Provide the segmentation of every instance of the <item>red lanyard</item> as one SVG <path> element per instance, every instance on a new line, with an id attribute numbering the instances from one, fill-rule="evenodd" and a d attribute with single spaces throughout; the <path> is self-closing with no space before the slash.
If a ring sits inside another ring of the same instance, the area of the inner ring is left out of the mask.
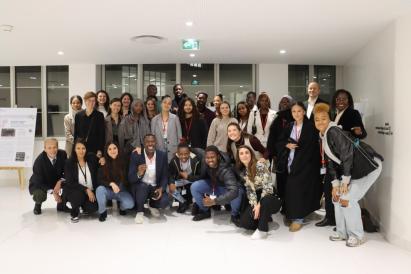
<path id="1" fill-rule="evenodd" d="M 163 117 L 161 117 L 162 119 L 162 126 L 163 136 L 164 136 L 166 132 L 166 127 L 169 119 L 168 117 L 166 121 L 164 121 Z"/>
<path id="2" fill-rule="evenodd" d="M 186 139 L 189 140 L 189 135 L 191 130 L 193 118 L 190 118 L 190 122 L 188 126 L 187 123 L 187 119 L 185 119 L 186 137 Z"/>
<path id="3" fill-rule="evenodd" d="M 321 139 L 320 140 L 320 149 L 321 159 L 321 163 L 322 167 L 325 167 L 326 163 L 324 152 L 323 143 Z"/>

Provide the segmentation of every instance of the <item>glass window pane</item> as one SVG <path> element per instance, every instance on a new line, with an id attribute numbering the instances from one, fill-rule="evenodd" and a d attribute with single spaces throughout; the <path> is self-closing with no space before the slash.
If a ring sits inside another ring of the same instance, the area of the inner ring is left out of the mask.
<path id="1" fill-rule="evenodd" d="M 288 68 L 288 87 L 290 96 L 292 96 L 295 100 L 299 101 L 303 101 L 307 99 L 307 95 L 306 88 L 308 84 L 309 80 L 309 66 L 307 65 L 289 65 Z"/>
<path id="2" fill-rule="evenodd" d="M 35 135 L 37 137 L 42 137 L 42 121 L 41 94 L 41 66 L 31 66 L 29 67 L 15 67 L 16 91 L 16 104 L 18 107 L 31 108 L 37 108 L 37 117 Z"/>
<path id="3" fill-rule="evenodd" d="M 167 94 L 173 97 L 173 93 L 172 89 L 176 81 L 176 64 L 143 64 L 143 69 L 144 80 L 143 95 L 144 99 L 147 96 L 146 89 L 149 84 L 153 84 L 157 86 L 157 96 L 162 96 Z"/>
<path id="4" fill-rule="evenodd" d="M 126 65 L 105 65 L 105 89 L 109 95 L 110 99 L 117 97 L 120 98 L 121 94 L 127 92 L 131 94 L 136 98 L 137 96 L 137 76 L 138 78 L 137 69 L 137 65 L 130 65 L 124 64 Z"/>
<path id="5" fill-rule="evenodd" d="M 191 98 L 195 98 L 195 94 L 199 91 L 204 91 L 212 98 L 214 94 L 214 64 L 181 64 L 181 84 L 183 85 L 185 93 Z"/>
<path id="6" fill-rule="evenodd" d="M 69 109 L 69 105 L 68 72 L 68 66 L 47 66 L 47 136 L 64 136 L 64 116 L 68 113 Z"/>
<path id="7" fill-rule="evenodd" d="M 321 90 L 320 97 L 324 100 L 328 102 L 331 102 L 332 97 L 336 90 L 336 66 L 315 65 L 317 66 L 314 66 L 314 79 L 320 84 Z"/>
<path id="8" fill-rule="evenodd" d="M 8 67 L 0 67 L 0 107 L 11 107 L 10 94 L 10 68 Z"/>
<path id="9" fill-rule="evenodd" d="M 233 110 L 237 102 L 245 100 L 247 92 L 254 90 L 252 80 L 252 64 L 220 64 L 220 92 L 223 96 L 224 100 L 230 102 L 231 106 Z"/>

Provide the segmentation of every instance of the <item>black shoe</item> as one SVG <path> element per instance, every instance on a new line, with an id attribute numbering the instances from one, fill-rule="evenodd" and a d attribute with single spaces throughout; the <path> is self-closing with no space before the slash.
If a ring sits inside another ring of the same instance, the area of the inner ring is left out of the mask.
<path id="1" fill-rule="evenodd" d="M 209 209 L 208 211 L 204 212 L 201 211 L 192 218 L 193 221 L 199 221 L 204 219 L 211 218 L 211 213 Z"/>
<path id="2" fill-rule="evenodd" d="M 125 216 L 127 214 L 126 210 L 121 210 L 120 208 L 119 213 L 121 216 Z"/>
<path id="3" fill-rule="evenodd" d="M 193 203 L 191 215 L 192 213 L 192 216 L 194 216 L 198 214 L 199 212 L 199 208 L 197 204 L 195 203 Z"/>
<path id="4" fill-rule="evenodd" d="M 269 222 L 273 222 L 273 220 L 271 216 L 269 216 L 268 221 Z"/>
<path id="5" fill-rule="evenodd" d="M 235 226 L 240 227 L 240 216 L 238 215 L 236 216 L 231 216 L 231 221 Z"/>
<path id="6" fill-rule="evenodd" d="M 37 204 L 36 202 L 34 209 L 33 208 L 33 212 L 35 215 L 39 215 L 42 214 L 41 208 L 41 204 Z"/>
<path id="7" fill-rule="evenodd" d="M 324 218 L 323 220 L 315 224 L 315 226 L 320 227 L 330 226 L 334 226 L 336 225 L 335 222 L 334 222 L 331 220 L 327 218 Z"/>
<path id="8" fill-rule="evenodd" d="M 107 216 L 107 210 L 105 211 L 104 212 L 100 214 L 99 219 L 100 222 L 104 222 L 106 220 Z"/>
<path id="9" fill-rule="evenodd" d="M 177 213 L 185 213 L 186 211 L 189 207 L 189 206 L 188 202 L 183 202 L 185 203 L 179 203 L 178 210 L 177 208 Z"/>
<path id="10" fill-rule="evenodd" d="M 225 211 L 231 212 L 231 205 L 230 204 L 226 204 L 225 206 L 224 204 Z"/>
<path id="11" fill-rule="evenodd" d="M 70 210 L 65 204 L 64 205 L 62 201 L 61 203 L 57 203 L 57 211 L 60 212 L 64 212 L 69 213 L 70 211 Z"/>
<path id="12" fill-rule="evenodd" d="M 216 205 L 212 206 L 212 209 L 215 211 L 221 211 L 221 205 Z"/>
<path id="13" fill-rule="evenodd" d="M 113 201 L 112 200 L 108 200 L 106 203 L 106 207 L 111 207 L 109 208 L 113 207 Z"/>

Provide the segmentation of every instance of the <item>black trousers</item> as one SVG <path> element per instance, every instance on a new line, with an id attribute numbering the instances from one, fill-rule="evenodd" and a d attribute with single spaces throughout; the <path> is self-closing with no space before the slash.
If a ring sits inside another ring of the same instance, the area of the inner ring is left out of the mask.
<path id="1" fill-rule="evenodd" d="M 253 209 L 250 204 L 242 213 L 240 217 L 240 226 L 246 229 L 250 230 L 254 230 L 258 228 L 258 230 L 266 232 L 268 231 L 268 223 L 272 214 L 278 212 L 281 206 L 281 200 L 270 194 L 263 197 L 260 201 L 260 215 L 259 219 L 255 220 L 254 215 Z"/>
<path id="2" fill-rule="evenodd" d="M 136 184 L 133 184 L 131 188 L 131 193 L 135 201 L 135 207 L 137 208 L 137 212 L 144 212 L 144 205 L 148 199 L 150 199 L 149 202 L 150 207 L 155 208 L 161 208 L 163 209 L 167 207 L 169 203 L 168 196 L 168 194 L 164 191 L 163 190 L 162 197 L 158 200 L 154 200 L 149 198 L 152 196 L 156 188 L 153 186 L 149 185 L 145 183 L 140 183 Z"/>
<path id="3" fill-rule="evenodd" d="M 331 181 L 332 181 L 329 175 L 327 175 L 329 174 L 325 175 L 323 187 L 325 202 L 326 217 L 329 221 L 334 222 L 335 222 L 335 215 L 334 206 L 332 200 L 332 186 Z"/>
<path id="4" fill-rule="evenodd" d="M 64 189 L 63 194 L 63 195 L 68 202 L 70 202 L 72 208 L 71 211 L 71 215 L 72 217 L 76 217 L 79 215 L 79 211 L 80 207 L 84 210 L 83 211 L 89 214 L 96 212 L 98 210 L 98 206 L 97 201 L 91 202 L 90 201 L 87 194 L 84 189 L 79 188 L 75 188 L 77 189 Z"/>
<path id="5" fill-rule="evenodd" d="M 36 189 L 32 191 L 33 195 L 33 200 L 34 200 L 36 204 L 40 204 L 47 200 L 47 192 L 45 190 L 41 189 Z"/>

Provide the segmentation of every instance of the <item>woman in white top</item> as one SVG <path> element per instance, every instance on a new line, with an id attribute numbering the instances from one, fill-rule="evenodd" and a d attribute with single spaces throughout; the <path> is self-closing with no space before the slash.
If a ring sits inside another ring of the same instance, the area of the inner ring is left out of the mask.
<path id="1" fill-rule="evenodd" d="M 64 126 L 65 130 L 66 142 L 65 148 L 68 158 L 71 154 L 74 141 L 74 132 L 75 116 L 82 108 L 83 101 L 80 95 L 75 95 L 70 98 L 70 103 L 71 109 L 67 115 L 65 115 L 64 120 Z"/>
<path id="2" fill-rule="evenodd" d="M 96 93 L 97 99 L 97 104 L 96 109 L 103 114 L 104 117 L 106 117 L 108 113 L 109 109 L 109 101 L 110 101 L 108 93 L 104 90 L 100 90 Z"/>
<path id="3" fill-rule="evenodd" d="M 264 147 L 267 147 L 267 141 L 269 133 L 270 125 L 274 120 L 276 116 L 276 111 L 272 110 L 270 100 L 266 92 L 262 92 L 258 97 L 257 104 L 258 110 L 254 110 L 254 111 L 250 113 L 248 122 L 247 127 L 247 132 L 255 136 L 260 140 Z"/>
<path id="4" fill-rule="evenodd" d="M 225 101 L 220 104 L 219 108 L 218 115 L 212 122 L 209 129 L 207 141 L 207 146 L 214 145 L 222 152 L 227 152 L 227 145 L 228 139 L 227 130 L 228 124 L 233 122 L 238 123 L 237 119 L 233 118 L 231 113 L 230 104 Z"/>
<path id="5" fill-rule="evenodd" d="M 95 195 L 95 190 L 98 185 L 97 179 L 98 163 L 98 159 L 94 153 L 87 153 L 85 142 L 79 139 L 75 143 L 73 153 L 70 158 L 66 161 L 65 168 L 65 180 L 63 188 L 63 196 L 71 205 L 71 221 L 75 223 L 79 221 L 80 206 L 84 212 L 90 214 L 96 212 L 98 208 Z"/>

